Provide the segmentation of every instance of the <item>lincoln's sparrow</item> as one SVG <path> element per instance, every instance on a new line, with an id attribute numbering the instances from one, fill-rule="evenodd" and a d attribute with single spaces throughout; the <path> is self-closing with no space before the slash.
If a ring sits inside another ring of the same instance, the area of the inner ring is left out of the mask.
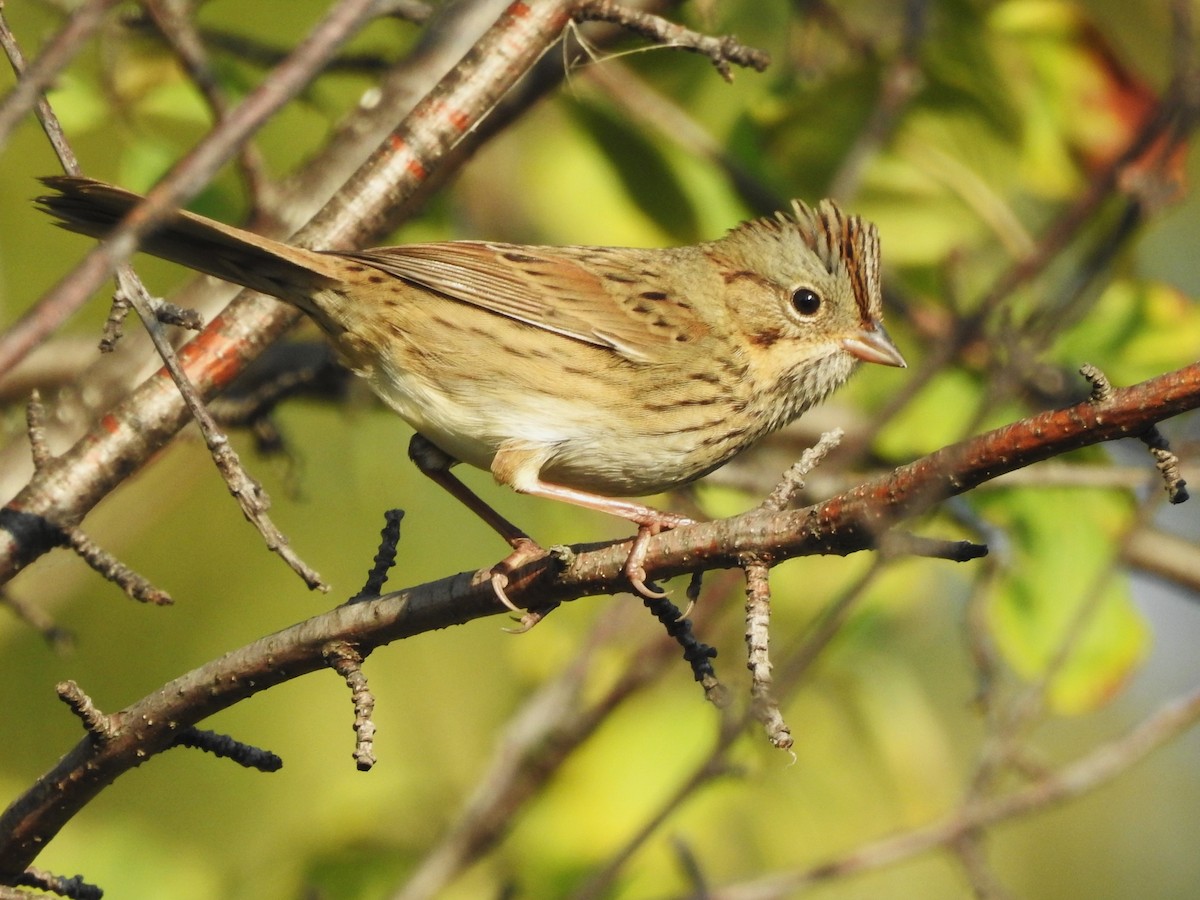
<path id="1" fill-rule="evenodd" d="M 882 328 L 878 238 L 876 228 L 825 200 L 814 209 L 795 201 L 791 214 L 745 222 L 717 241 L 670 249 L 524 246 L 482 242 L 429 243 L 354 252 L 319 252 L 293 246 L 179 211 L 143 242 L 144 251 L 293 303 L 317 321 L 353 369 L 419 433 L 409 453 L 424 470 L 470 505 L 519 550 L 528 539 L 469 492 L 447 470 L 457 459 L 485 469 L 518 492 L 550 497 L 632 519 L 641 529 L 626 571 L 637 588 L 648 594 L 640 564 L 648 535 L 688 521 L 618 497 L 656 493 L 692 481 L 717 468 L 762 436 L 789 423 L 845 381 L 858 360 L 901 367 L 905 362 Z M 141 199 L 134 193 L 79 176 L 43 179 L 57 194 L 38 199 L 69 230 L 101 237 Z M 503 599 L 503 574 L 494 582 Z"/>

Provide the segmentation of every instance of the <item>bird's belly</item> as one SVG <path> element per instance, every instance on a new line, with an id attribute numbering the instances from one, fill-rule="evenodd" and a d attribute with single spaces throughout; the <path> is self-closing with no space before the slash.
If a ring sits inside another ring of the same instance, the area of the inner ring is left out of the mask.
<path id="1" fill-rule="evenodd" d="M 637 496 L 654 494 L 688 482 L 715 468 L 732 454 L 722 445 L 709 445 L 701 432 L 673 431 L 661 420 L 646 428 L 581 405 L 579 401 L 545 394 L 501 397 L 492 394 L 486 385 L 475 384 L 473 392 L 449 392 L 404 374 L 373 385 L 380 396 L 418 432 L 457 460 L 488 471 L 501 448 L 519 448 L 543 459 L 537 477 L 552 483 L 609 496 Z"/>

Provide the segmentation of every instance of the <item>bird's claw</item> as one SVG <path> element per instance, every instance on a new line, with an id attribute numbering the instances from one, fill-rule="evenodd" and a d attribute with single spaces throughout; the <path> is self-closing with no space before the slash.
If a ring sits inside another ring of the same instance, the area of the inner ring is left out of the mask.
<path id="1" fill-rule="evenodd" d="M 559 604 L 555 603 L 533 609 L 523 609 L 515 604 L 508 596 L 509 574 L 529 562 L 543 555 L 545 551 L 530 538 L 518 538 L 513 545 L 513 552 L 507 557 L 493 567 L 490 578 L 492 589 L 498 601 L 517 615 L 518 627 L 502 629 L 508 633 L 521 634 L 530 630 Z"/>

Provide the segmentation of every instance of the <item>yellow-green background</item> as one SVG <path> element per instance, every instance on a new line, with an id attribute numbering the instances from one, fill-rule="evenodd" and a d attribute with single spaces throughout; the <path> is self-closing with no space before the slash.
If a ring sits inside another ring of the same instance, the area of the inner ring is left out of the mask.
<path id="1" fill-rule="evenodd" d="M 67 875 L 80 872 L 118 898 L 236 898 L 384 896 L 441 833 L 490 761 L 504 723 L 539 686 L 568 666 L 604 609 L 627 604 L 628 646 L 639 646 L 657 627 L 626 597 L 574 602 L 521 638 L 500 633 L 500 618 L 423 636 L 376 652 L 366 669 L 377 698 L 379 764 L 367 775 L 353 770 L 350 698 L 334 674 L 308 676 L 245 702 L 205 724 L 281 754 L 285 768 L 266 776 L 184 750 L 161 755 L 105 791 L 45 850 L 37 865 Z M 660 896 L 686 889 L 671 841 L 684 840 L 714 884 L 821 861 L 873 838 L 934 820 L 953 808 L 975 763 L 981 732 L 962 620 L 974 564 L 901 563 L 875 589 L 784 711 L 797 736 L 795 763 L 751 730 L 732 752 L 740 771 L 706 788 L 677 811 L 626 867 L 618 897 Z M 879 221 L 891 278 L 934 311 L 950 305 L 936 283 L 950 250 L 961 250 L 960 302 L 969 305 L 1009 259 L 1000 239 L 954 189 L 959 171 L 985 185 L 988 202 L 1036 233 L 1087 181 L 1072 151 L 1104 117 L 1078 104 L 1089 70 L 1075 55 L 1071 29 L 1090 20 L 1149 85 L 1161 88 L 1168 69 L 1166 3 L 943 2 L 929 4 L 930 30 L 921 57 L 928 83 L 848 204 Z M 243 520 L 190 431 L 86 519 L 88 533 L 177 598 L 171 609 L 138 607 L 61 550 L 40 561 L 11 587 L 77 634 L 75 650 L 58 656 L 7 613 L 0 621 L 0 799 L 14 798 L 80 737 L 78 724 L 53 694 L 54 683 L 71 677 L 110 711 L 226 651 L 326 608 L 333 598 L 307 593 Z M 578 77 L 470 163 L 463 179 L 395 239 L 478 237 L 559 243 L 663 244 L 713 237 L 748 213 L 713 168 L 629 124 Z M 359 588 L 387 505 L 408 510 L 393 585 L 415 583 L 494 562 L 504 546 L 414 471 L 406 459 L 407 426 L 368 404 L 349 410 L 294 403 L 278 416 L 299 461 L 257 460 L 245 435 L 234 440 L 274 499 L 274 518 L 341 598 Z M 657 685 L 621 709 L 518 818 L 499 850 L 455 883 L 449 897 L 489 896 L 511 880 L 525 897 L 560 895 L 609 858 L 708 750 L 717 720 L 681 662 Z M 876 71 L 828 38 L 808 42 L 793 5 L 747 1 L 713 5 L 712 19 L 690 21 L 770 49 L 778 64 L 764 76 L 742 71 L 726 86 L 702 60 L 659 50 L 626 60 L 689 111 L 780 194 L 818 197 L 871 105 Z M 1096 794 L 992 831 L 987 844 L 994 872 L 1018 896 L 1052 898 L 1192 897 L 1200 879 L 1198 741 L 1190 734 Z M 992 608 L 997 637 L 1016 670 L 1038 671 L 1078 590 L 1105 562 L 1131 504 L 1103 491 L 1012 491 L 991 494 L 973 509 L 1007 534 L 994 549 L 1015 572 Z M 1196 682 L 1200 610 L 1186 598 L 1118 578 L 1097 638 L 1100 671 L 1076 673 L 1056 697 L 1065 713 L 1046 719 L 1036 737 L 1050 764 L 1071 760 Z M 104 51 L 84 53 L 51 95 L 89 173 L 143 189 L 205 131 L 203 107 L 154 45 L 106 34 Z M 1191 197 L 1157 216 L 1119 266 L 1095 311 L 1045 356 L 1068 370 L 1088 359 L 1126 382 L 1194 361 L 1200 353 L 1194 237 L 1200 230 L 1200 205 Z M 18 130 L 0 158 L 0 315 L 11 322 L 87 245 L 52 228 L 27 202 L 56 163 L 32 121 Z M 880 451 L 897 463 L 960 436 L 987 375 L 957 370 L 936 381 L 880 438 Z M 328 76 L 263 131 L 258 143 L 277 174 L 302 162 L 368 84 L 362 77 Z M 775 574 L 775 652 L 799 644 L 812 617 L 869 563 L 864 558 L 795 560 Z M 968 885 L 953 862 L 938 854 L 817 889 L 818 897 L 964 897 Z M 289 47 L 324 9 L 320 2 L 207 3 L 200 21 Z M 481 474 L 467 476 L 509 515 L 549 544 L 624 534 L 619 523 L 500 492 Z M 702 638 L 720 647 L 719 671 L 734 693 L 745 691 L 737 591 L 704 599 L 730 610 Z M 866 371 L 837 400 L 844 412 L 879 408 L 904 374 Z M 59 20 L 48 7 L 23 0 L 5 10 L 30 56 Z M 895 33 L 899 12 L 889 3 L 846 5 L 847 18 L 871 37 Z M 395 56 L 414 30 L 392 21 L 375 26 L 355 46 Z M 233 220 L 243 207 L 228 172 L 196 207 Z M 142 261 L 152 289 L 165 291 L 184 276 L 166 264 Z M 95 334 L 106 310 L 101 298 L 68 325 L 72 333 Z M 222 57 L 222 74 L 231 90 L 253 83 L 258 71 Z M 747 506 L 751 499 L 701 489 L 714 515 Z M 1162 524 L 1196 538 L 1194 509 L 1169 511 Z M 904 321 L 888 323 L 913 361 L 920 357 Z M 120 54 L 113 83 L 96 77 L 109 53 Z M 611 649 L 596 677 L 601 682 L 624 661 Z M 1012 402 L 986 416 L 990 424 L 1022 413 Z M 950 521 L 934 521 L 926 533 L 959 536 Z M 18 405 L 5 420 L 17 436 L 24 418 Z M 1025 301 L 1055 296 L 1051 279 Z"/>

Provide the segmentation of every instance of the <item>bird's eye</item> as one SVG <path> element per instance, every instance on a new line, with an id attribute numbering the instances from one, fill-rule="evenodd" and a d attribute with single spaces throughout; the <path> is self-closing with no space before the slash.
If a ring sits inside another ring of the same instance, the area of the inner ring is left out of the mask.
<path id="1" fill-rule="evenodd" d="M 792 305 L 797 312 L 806 317 L 815 315 L 820 309 L 822 302 L 821 298 L 816 292 L 809 288 L 799 288 L 792 294 Z"/>

